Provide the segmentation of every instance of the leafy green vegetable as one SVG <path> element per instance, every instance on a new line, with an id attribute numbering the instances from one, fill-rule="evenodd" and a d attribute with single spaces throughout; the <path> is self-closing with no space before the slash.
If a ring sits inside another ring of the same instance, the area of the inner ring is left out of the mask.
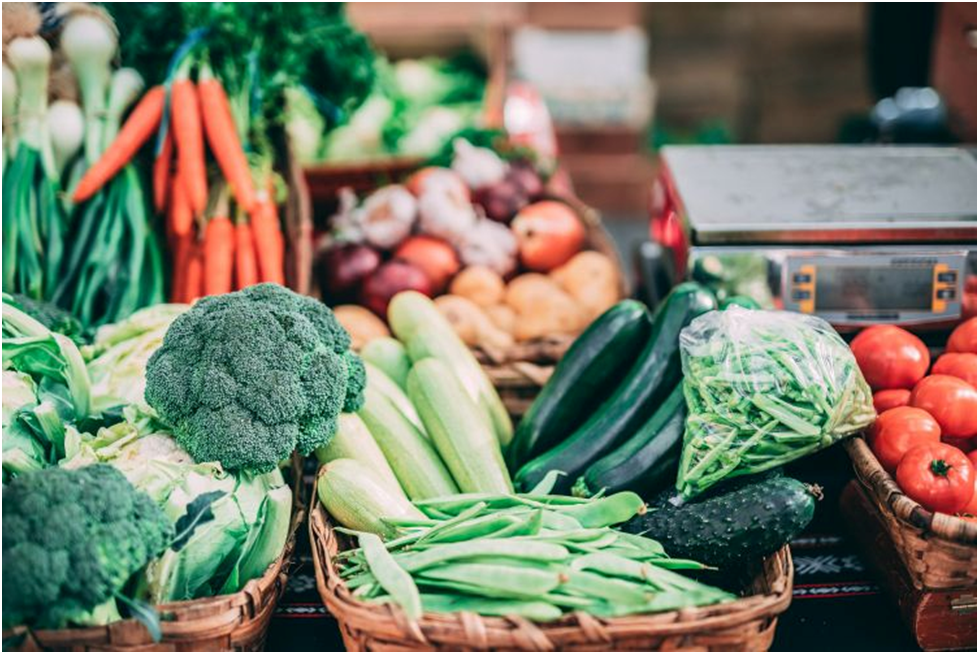
<path id="1" fill-rule="evenodd" d="M 304 456 L 333 439 L 340 412 L 360 409 L 366 378 L 362 361 L 349 350 L 350 337 L 326 305 L 273 284 L 259 284 L 234 293 L 204 298 L 172 323 L 161 346 L 150 359 L 146 371 L 146 400 L 172 428 L 177 441 L 199 462 L 218 461 L 228 470 L 271 471 L 297 448 Z"/>
<path id="2" fill-rule="evenodd" d="M 292 506 L 292 494 L 278 469 L 261 475 L 227 473 L 217 462 L 196 463 L 152 413 L 131 406 L 125 410 L 125 420 L 91 435 L 69 430 L 68 441 L 69 457 L 61 466 L 75 468 L 105 462 L 120 470 L 135 487 L 148 493 L 174 524 L 175 535 L 167 550 L 147 566 L 137 585 L 137 598 L 154 604 L 236 592 L 252 579 L 259 577 L 281 554 L 287 538 Z"/>
<path id="3" fill-rule="evenodd" d="M 64 454 L 65 424 L 88 418 L 92 411 L 90 381 L 81 354 L 74 342 L 64 335 L 52 332 L 18 307 L 10 296 L 3 294 L 3 353 L 4 389 L 3 454 L 4 481 L 12 476 L 51 465 Z"/>
<path id="4" fill-rule="evenodd" d="M 70 313 L 52 303 L 33 299 L 25 295 L 11 294 L 10 299 L 11 303 L 36 320 L 49 330 L 70 337 L 77 345 L 82 346 L 87 340 L 81 322 Z"/>
<path id="5" fill-rule="evenodd" d="M 714 311 L 696 319 L 680 335 L 688 418 L 676 487 L 685 498 L 693 497 L 726 478 L 758 473 L 784 464 L 824 448 L 870 424 L 875 416 L 871 392 L 849 348 L 832 327 L 820 318 L 787 312 L 758 311 L 732 306 L 723 311 Z"/>
<path id="6" fill-rule="evenodd" d="M 135 489 L 119 471 L 107 465 L 94 465 L 77 470 L 52 468 L 14 479 L 3 488 L 3 620 L 5 626 L 22 625 L 39 628 L 61 628 L 71 624 L 103 624 L 120 617 L 114 599 L 134 574 L 165 549 L 174 533 L 171 522 L 149 496 Z"/>
<path id="7" fill-rule="evenodd" d="M 342 4 L 304 2 L 255 4 L 211 2 L 204 3 L 181 2 L 177 3 L 106 3 L 119 29 L 123 60 L 139 69 L 151 83 L 162 82 L 167 76 L 173 56 L 181 49 L 204 54 L 225 85 L 230 97 L 244 97 L 261 130 L 268 126 L 281 126 L 285 119 L 285 90 L 297 86 L 306 88 L 316 99 L 317 105 L 330 124 L 341 122 L 369 93 L 374 80 L 373 51 L 367 38 L 349 23 Z"/>
<path id="8" fill-rule="evenodd" d="M 92 344 L 82 348 L 92 385 L 93 404 L 97 410 L 105 410 L 121 405 L 137 404 L 144 406 L 145 370 L 150 357 L 162 344 L 165 333 L 174 319 L 188 309 L 189 305 L 175 304 L 160 304 L 140 310 L 120 322 L 102 326 L 96 332 Z"/>

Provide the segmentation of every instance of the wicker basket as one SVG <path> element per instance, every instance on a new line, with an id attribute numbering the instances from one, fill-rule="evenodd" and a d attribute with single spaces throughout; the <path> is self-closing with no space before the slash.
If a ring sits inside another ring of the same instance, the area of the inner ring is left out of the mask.
<path id="1" fill-rule="evenodd" d="M 857 478 L 873 502 L 916 588 L 934 590 L 970 588 L 974 591 L 977 583 L 976 565 L 977 523 L 945 514 L 929 512 L 902 492 L 890 475 L 885 471 L 864 440 L 858 437 L 845 441 L 844 445 L 852 461 Z"/>
<path id="2" fill-rule="evenodd" d="M 292 482 L 293 494 L 293 515 L 289 536 L 282 554 L 260 578 L 249 581 L 241 591 L 228 595 L 162 604 L 156 606 L 161 618 L 162 640 L 154 643 L 144 626 L 136 620 L 128 619 L 97 627 L 29 631 L 21 627 L 3 631 L 4 642 L 20 633 L 25 635 L 19 647 L 19 651 L 62 651 L 85 652 L 108 651 L 261 651 L 264 647 L 267 632 L 277 603 L 285 589 L 298 530 L 306 515 L 304 487 L 301 475 L 294 474 L 298 468 L 294 461 Z"/>
<path id="3" fill-rule="evenodd" d="M 397 606 L 364 602 L 355 598 L 340 578 L 333 559 L 341 547 L 339 534 L 333 528 L 323 507 L 315 503 L 310 516 L 310 532 L 317 586 L 325 605 L 338 622 L 347 651 L 671 651 L 686 650 L 709 651 L 765 651 L 771 646 L 778 616 L 791 602 L 793 571 L 791 556 L 787 546 L 761 563 L 743 598 L 722 605 L 611 619 L 600 619 L 580 612 L 547 624 L 536 624 L 518 617 L 494 618 L 468 613 L 438 614 L 427 613 L 417 622 L 411 622 Z"/>

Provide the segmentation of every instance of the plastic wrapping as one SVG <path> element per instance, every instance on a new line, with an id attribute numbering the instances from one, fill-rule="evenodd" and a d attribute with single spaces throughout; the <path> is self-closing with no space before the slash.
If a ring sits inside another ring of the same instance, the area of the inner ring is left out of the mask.
<path id="1" fill-rule="evenodd" d="M 871 390 L 864 379 L 848 346 L 828 323 L 818 318 L 790 312 L 758 311 L 733 307 L 699 316 L 679 335 L 688 413 L 676 488 L 686 499 L 699 494 L 726 478 L 757 473 L 782 465 L 822 449 L 868 426 L 875 418 Z"/>

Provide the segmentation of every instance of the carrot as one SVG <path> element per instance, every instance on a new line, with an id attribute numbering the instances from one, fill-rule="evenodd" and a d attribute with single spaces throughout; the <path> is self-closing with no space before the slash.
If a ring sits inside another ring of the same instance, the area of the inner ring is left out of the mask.
<path id="1" fill-rule="evenodd" d="M 194 215 L 188 199 L 187 190 L 182 178 L 182 170 L 179 165 L 171 183 L 170 211 L 169 215 L 172 234 L 178 237 L 184 236 L 190 233 L 194 222 Z"/>
<path id="2" fill-rule="evenodd" d="M 203 114 L 203 122 L 208 144 L 225 178 L 232 190 L 236 203 L 246 211 L 251 211 L 256 199 L 254 187 L 248 163 L 237 131 L 227 95 L 220 81 L 211 75 L 209 69 L 205 67 L 201 71 L 198 86 L 201 106 L 208 108 Z"/>
<path id="3" fill-rule="evenodd" d="M 188 264 L 192 254 L 193 246 L 193 235 L 189 233 L 173 239 L 172 279 L 171 292 L 171 302 L 181 303 L 186 301 Z"/>
<path id="4" fill-rule="evenodd" d="M 273 201 L 269 198 L 263 197 L 257 201 L 251 214 L 251 221 L 260 276 L 261 281 L 284 284 L 284 277 L 281 227 L 278 222 Z"/>
<path id="5" fill-rule="evenodd" d="M 152 175 L 154 208 L 157 213 L 163 213 L 166 208 L 170 188 L 173 147 L 172 131 L 168 129 L 166 133 L 161 147 L 155 158 Z"/>
<path id="6" fill-rule="evenodd" d="M 239 290 L 255 284 L 259 282 L 254 240 L 250 224 L 243 220 L 235 225 L 235 289 Z"/>
<path id="7" fill-rule="evenodd" d="M 184 289 L 182 295 L 182 302 L 191 303 L 203 296 L 203 283 L 204 269 L 203 254 L 201 245 L 191 236 L 184 281 Z"/>
<path id="8" fill-rule="evenodd" d="M 195 216 L 200 216 L 206 209 L 208 194 L 203 134 L 199 101 L 194 84 L 190 79 L 180 78 L 173 83 L 171 94 L 172 128 L 177 151 L 178 164 L 181 180 L 185 187 L 190 207 Z"/>
<path id="9" fill-rule="evenodd" d="M 204 271 L 203 290 L 205 295 L 215 295 L 227 293 L 232 290 L 232 279 L 234 264 L 234 252 L 235 238 L 234 227 L 227 216 L 215 216 L 208 221 L 205 229 L 204 240 Z"/>
<path id="10" fill-rule="evenodd" d="M 89 168 L 76 187 L 73 197 L 75 203 L 82 202 L 90 198 L 103 187 L 128 163 L 159 126 L 165 101 L 165 89 L 161 86 L 155 86 L 146 93 L 131 113 L 115 139 L 105 151 L 99 160 Z"/>

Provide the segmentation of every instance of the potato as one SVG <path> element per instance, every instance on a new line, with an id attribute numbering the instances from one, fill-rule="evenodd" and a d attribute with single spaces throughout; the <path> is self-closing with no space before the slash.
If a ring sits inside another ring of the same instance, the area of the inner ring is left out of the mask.
<path id="1" fill-rule="evenodd" d="M 391 335 L 387 325 L 371 311 L 358 305 L 341 305 L 332 308 L 336 318 L 349 333 L 352 341 L 351 347 L 355 350 L 359 350 L 368 342 L 374 339 Z"/>
<path id="2" fill-rule="evenodd" d="M 466 298 L 482 308 L 498 304 L 504 300 L 505 284 L 501 276 L 489 268 L 481 266 L 469 266 L 461 270 L 452 281 L 449 288 L 450 294 Z"/>
<path id="3" fill-rule="evenodd" d="M 551 272 L 550 276 L 555 281 L 576 300 L 581 307 L 586 318 L 589 322 L 619 301 L 618 272 L 613 261 L 604 254 L 593 251 L 585 251 L 576 255 L 564 265 Z"/>
<path id="4" fill-rule="evenodd" d="M 544 298 L 554 295 L 566 295 L 558 284 L 545 275 L 538 273 L 527 273 L 514 278 L 507 286 L 505 296 L 506 304 L 515 310 L 518 314 L 533 310 L 534 305 Z"/>
<path id="5" fill-rule="evenodd" d="M 515 328 L 517 317 L 516 312 L 509 306 L 505 304 L 499 304 L 484 308 L 484 311 L 490 319 L 499 329 L 512 334 Z"/>
<path id="6" fill-rule="evenodd" d="M 437 297 L 434 301 L 439 310 L 452 326 L 461 339 L 469 346 L 481 346 L 492 349 L 504 349 L 510 347 L 513 343 L 513 337 L 508 333 L 498 328 L 489 318 L 478 305 L 466 298 L 450 294 Z"/>

